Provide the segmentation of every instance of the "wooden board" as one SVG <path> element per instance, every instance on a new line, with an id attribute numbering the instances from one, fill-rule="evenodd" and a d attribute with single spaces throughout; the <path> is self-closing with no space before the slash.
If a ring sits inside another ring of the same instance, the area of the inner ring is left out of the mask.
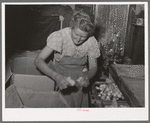
<path id="1" fill-rule="evenodd" d="M 123 85 L 126 86 L 128 90 L 129 91 L 133 94 L 130 96 L 132 99 L 134 103 L 136 103 L 137 106 L 141 106 L 144 107 L 145 106 L 144 101 L 145 103 L 144 99 L 145 100 L 144 90 L 145 92 L 144 85 L 144 80 L 135 79 L 131 79 L 126 77 L 120 77 L 120 81 L 125 84 Z"/>
<path id="2" fill-rule="evenodd" d="M 144 87 L 145 83 L 144 80 L 140 79 L 133 79 L 125 77 L 119 76 L 118 76 L 115 68 L 114 65 L 111 65 L 109 70 L 110 74 L 114 80 L 115 82 L 118 86 L 121 91 L 125 97 L 127 101 L 131 107 L 143 107 L 145 106 L 144 102 L 145 104 L 144 89 L 145 91 Z"/>

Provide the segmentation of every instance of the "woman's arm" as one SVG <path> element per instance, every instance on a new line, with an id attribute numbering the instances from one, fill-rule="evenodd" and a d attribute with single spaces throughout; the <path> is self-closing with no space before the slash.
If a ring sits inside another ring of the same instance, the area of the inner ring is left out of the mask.
<path id="1" fill-rule="evenodd" d="M 88 57 L 89 65 L 88 78 L 89 80 L 93 78 L 95 75 L 97 71 L 97 59 L 94 57 Z"/>
<path id="2" fill-rule="evenodd" d="M 94 57 L 89 57 L 88 62 L 89 60 L 89 70 L 85 72 L 81 72 L 83 73 L 81 79 L 80 81 L 79 79 L 79 84 L 82 86 L 87 87 L 89 84 L 89 80 L 93 78 L 95 75 L 97 71 L 97 59 Z"/>
<path id="3" fill-rule="evenodd" d="M 55 80 L 58 85 L 60 89 L 64 89 L 67 88 L 67 87 L 69 84 L 64 78 L 63 76 L 54 71 L 50 68 L 48 66 L 45 61 L 52 53 L 53 51 L 53 49 L 52 49 L 47 46 L 45 46 L 43 50 L 41 52 L 36 58 L 34 63 L 37 68 L 46 75 L 54 80 Z"/>
<path id="4" fill-rule="evenodd" d="M 42 72 L 48 76 L 55 80 L 56 76 L 57 76 L 57 73 L 50 69 L 46 63 L 45 60 L 52 54 L 53 50 L 47 46 L 46 46 L 36 58 L 34 63 L 37 68 Z"/>

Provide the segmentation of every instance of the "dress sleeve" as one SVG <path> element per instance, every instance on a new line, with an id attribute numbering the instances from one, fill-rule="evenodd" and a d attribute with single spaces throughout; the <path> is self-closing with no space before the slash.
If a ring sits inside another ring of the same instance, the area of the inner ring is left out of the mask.
<path id="1" fill-rule="evenodd" d="M 95 58 L 98 58 L 100 55 L 100 51 L 98 43 L 94 36 L 92 37 L 91 37 L 88 44 L 89 44 L 89 47 L 88 56 Z"/>
<path id="2" fill-rule="evenodd" d="M 62 46 L 63 38 L 61 33 L 59 32 L 54 32 L 48 36 L 47 41 L 47 46 L 54 50 L 58 52 L 61 52 L 62 50 Z"/>

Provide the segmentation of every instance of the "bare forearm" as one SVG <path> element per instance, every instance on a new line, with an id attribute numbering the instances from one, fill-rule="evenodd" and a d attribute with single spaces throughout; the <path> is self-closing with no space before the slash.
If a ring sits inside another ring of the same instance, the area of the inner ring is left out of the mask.
<path id="1" fill-rule="evenodd" d="M 59 74 L 57 73 L 48 67 L 44 60 L 41 58 L 37 58 L 34 63 L 37 68 L 43 73 L 51 78 L 55 80 L 57 75 Z"/>
<path id="2" fill-rule="evenodd" d="M 92 79 L 96 74 L 97 70 L 97 59 L 94 57 L 89 57 L 88 61 L 89 59 L 89 66 L 88 79 Z"/>
<path id="3" fill-rule="evenodd" d="M 91 68 L 88 72 L 88 78 L 89 80 L 93 78 L 96 74 L 97 70 L 97 67 L 95 67 Z"/>

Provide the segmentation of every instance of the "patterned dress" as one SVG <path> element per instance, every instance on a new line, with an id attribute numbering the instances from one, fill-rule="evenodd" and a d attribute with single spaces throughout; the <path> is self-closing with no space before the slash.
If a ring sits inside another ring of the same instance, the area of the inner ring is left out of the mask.
<path id="1" fill-rule="evenodd" d="M 70 77 L 74 80 L 76 80 L 80 77 L 82 76 L 82 71 L 85 67 L 87 62 L 87 56 L 90 56 L 94 58 L 98 58 L 100 55 L 98 44 L 95 38 L 93 37 L 88 38 L 88 40 L 81 45 L 80 46 L 76 46 L 73 42 L 71 36 L 71 29 L 69 28 L 65 28 L 63 29 L 55 32 L 50 35 L 47 39 L 47 46 L 54 50 L 55 51 L 54 58 L 54 65 L 57 72 L 62 75 L 66 77 Z M 78 85 L 78 86 L 69 87 L 66 89 L 61 91 L 60 89 L 59 91 L 67 102 L 71 107 L 88 107 L 88 93 L 86 92 L 84 92 L 84 88 L 83 88 Z"/>
<path id="2" fill-rule="evenodd" d="M 73 42 L 71 36 L 71 30 L 68 26 L 67 28 L 65 28 L 61 30 L 55 32 L 50 35 L 47 39 L 47 46 L 58 52 L 60 55 L 55 56 L 55 59 L 60 59 L 64 56 L 72 56 L 76 58 L 79 58 L 85 56 L 85 55 L 95 57 L 93 58 L 98 58 L 100 55 L 99 47 L 97 41 L 94 37 L 94 36 L 91 37 L 85 42 L 81 45 L 80 46 L 76 46 Z"/>

